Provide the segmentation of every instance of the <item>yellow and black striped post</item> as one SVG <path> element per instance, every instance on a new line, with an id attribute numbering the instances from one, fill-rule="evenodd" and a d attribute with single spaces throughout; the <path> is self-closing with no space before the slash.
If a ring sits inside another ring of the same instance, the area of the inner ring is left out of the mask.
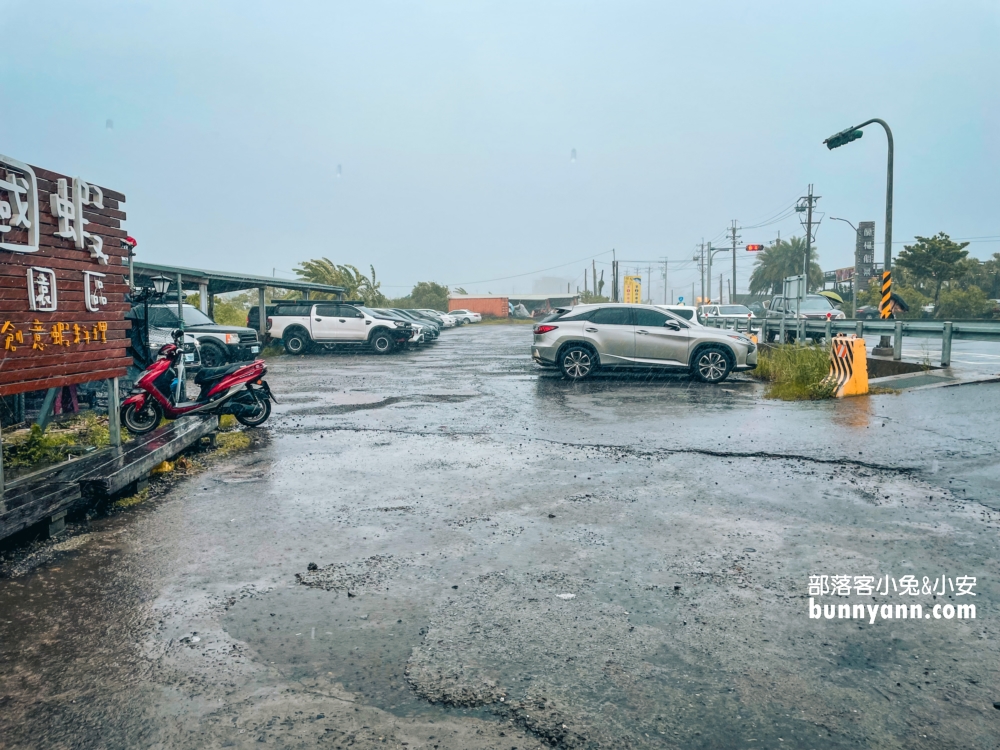
<path id="1" fill-rule="evenodd" d="M 836 334 L 831 343 L 830 362 L 831 366 L 830 373 L 824 381 L 834 386 L 836 398 L 855 395 L 864 395 L 868 393 L 867 356 L 864 340 L 852 334 Z"/>
<path id="2" fill-rule="evenodd" d="M 881 300 L 879 305 L 880 319 L 888 319 L 891 314 L 891 304 L 890 304 L 892 281 L 891 270 L 885 270 L 883 273 L 881 289 Z"/>

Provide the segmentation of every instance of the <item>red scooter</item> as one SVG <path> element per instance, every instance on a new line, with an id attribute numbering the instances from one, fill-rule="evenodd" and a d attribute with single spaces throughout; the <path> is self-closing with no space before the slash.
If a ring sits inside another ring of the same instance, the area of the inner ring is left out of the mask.
<path id="1" fill-rule="evenodd" d="M 121 407 L 121 423 L 134 435 L 146 434 L 157 427 L 163 417 L 173 419 L 192 414 L 233 414 L 241 424 L 254 428 L 264 423 L 271 414 L 271 401 L 276 401 L 263 377 L 266 373 L 266 363 L 262 360 L 201 369 L 195 377 L 195 384 L 202 388 L 196 401 L 178 401 L 184 379 L 183 331 L 177 330 L 172 335 L 174 343 L 164 345 L 158 350 L 157 358 L 142 374 Z"/>

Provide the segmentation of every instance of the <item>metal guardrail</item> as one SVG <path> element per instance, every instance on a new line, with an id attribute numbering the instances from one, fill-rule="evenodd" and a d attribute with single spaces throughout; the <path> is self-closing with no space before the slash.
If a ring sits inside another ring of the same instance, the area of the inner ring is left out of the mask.
<path id="1" fill-rule="evenodd" d="M 952 340 L 1000 341 L 1000 321 L 966 320 L 944 321 L 914 320 L 878 320 L 846 319 L 841 320 L 805 319 L 781 319 L 777 321 L 764 318 L 744 319 L 706 318 L 701 321 L 706 326 L 756 333 L 763 343 L 772 337 L 782 341 L 794 336 L 797 341 L 803 341 L 808 338 L 831 340 L 833 335 L 840 333 L 853 333 L 862 338 L 865 333 L 893 337 L 893 359 L 898 360 L 902 359 L 902 339 L 906 336 L 921 338 L 940 338 L 942 342 L 941 366 L 950 366 Z"/>

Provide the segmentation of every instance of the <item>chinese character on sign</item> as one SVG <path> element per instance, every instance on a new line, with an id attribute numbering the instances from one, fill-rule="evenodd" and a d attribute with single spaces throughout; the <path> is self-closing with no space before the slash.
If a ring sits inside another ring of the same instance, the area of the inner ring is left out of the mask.
<path id="1" fill-rule="evenodd" d="M 30 253 L 37 252 L 39 247 L 39 224 L 37 214 L 37 181 L 33 170 L 27 165 L 0 154 L 0 167 L 5 167 L 0 173 L 0 249 L 16 252 Z M 24 230 L 27 236 L 24 242 L 14 242 L 10 232 L 16 229 Z"/>
<path id="2" fill-rule="evenodd" d="M 104 291 L 104 283 L 101 279 L 105 278 L 105 274 L 94 272 L 84 272 L 85 300 L 87 311 L 96 312 L 100 311 L 102 305 L 106 305 L 108 301 Z"/>
<path id="3" fill-rule="evenodd" d="M 91 338 L 90 335 L 90 331 L 84 327 L 82 327 L 78 324 L 74 323 L 73 325 L 74 339 L 73 344 L 86 343 L 90 343 Z"/>
<path id="4" fill-rule="evenodd" d="M 30 310 L 41 312 L 54 312 L 57 308 L 57 295 L 56 278 L 54 270 L 48 268 L 32 267 L 27 270 L 27 281 Z"/>
<path id="5" fill-rule="evenodd" d="M 22 332 L 16 329 L 15 325 L 6 320 L 2 327 L 0 327 L 0 336 L 4 336 L 4 350 L 13 352 L 17 350 L 17 345 L 22 345 L 24 341 Z"/>
<path id="6" fill-rule="evenodd" d="M 108 265 L 108 257 L 103 251 L 103 241 L 100 236 L 85 231 L 84 226 L 90 222 L 83 215 L 83 206 L 90 206 L 103 209 L 103 193 L 100 188 L 91 185 L 78 178 L 74 178 L 73 183 L 72 198 L 70 198 L 66 179 L 60 178 L 57 182 L 57 192 L 50 195 L 51 212 L 58 220 L 58 230 L 54 233 L 61 238 L 74 239 L 77 248 L 90 250 L 91 256 L 102 265 Z"/>
<path id="7" fill-rule="evenodd" d="M 64 322 L 60 322 L 52 324 L 50 332 L 51 343 L 56 346 L 69 346 L 71 342 L 65 333 L 69 330 L 69 324 Z"/>
<path id="8" fill-rule="evenodd" d="M 37 319 L 32 322 L 29 332 L 32 334 L 32 349 L 41 351 L 45 349 L 45 345 L 41 338 L 45 331 L 43 324 Z"/>
<path id="9" fill-rule="evenodd" d="M 874 236 L 874 227 L 865 227 L 863 230 L 863 235 L 866 237 L 870 237 Z"/>

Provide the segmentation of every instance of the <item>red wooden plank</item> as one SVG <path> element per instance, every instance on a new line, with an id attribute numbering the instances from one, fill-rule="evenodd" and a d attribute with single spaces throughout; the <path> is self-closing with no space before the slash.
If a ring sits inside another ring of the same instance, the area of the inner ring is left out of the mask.
<path id="1" fill-rule="evenodd" d="M 95 381 L 116 377 L 124 377 L 128 371 L 127 367 L 131 359 L 110 363 L 118 366 L 101 370 L 78 374 L 53 377 L 12 384 L 0 385 L 0 396 L 8 396 L 31 391 Z"/>

